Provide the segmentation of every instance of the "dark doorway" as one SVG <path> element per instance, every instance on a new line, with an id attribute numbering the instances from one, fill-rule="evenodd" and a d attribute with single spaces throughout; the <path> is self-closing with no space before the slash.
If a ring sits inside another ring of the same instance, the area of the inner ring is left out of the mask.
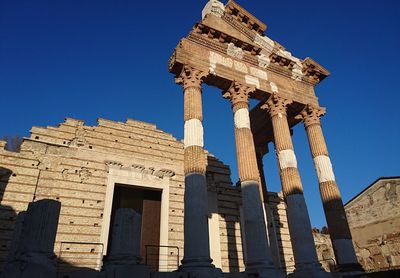
<path id="1" fill-rule="evenodd" d="M 146 246 L 159 246 L 160 234 L 161 201 L 161 191 L 121 184 L 116 184 L 114 190 L 113 203 L 112 208 L 111 223 L 113 223 L 115 212 L 118 208 L 131 208 L 142 215 L 141 236 L 141 256 L 143 259 L 147 259 L 148 264 L 154 271 L 158 271 L 159 259 L 159 248 L 147 248 L 152 251 L 146 253 Z M 112 231 L 110 230 L 109 243 L 111 239 Z M 112 225 L 109 226 L 112 229 Z"/>

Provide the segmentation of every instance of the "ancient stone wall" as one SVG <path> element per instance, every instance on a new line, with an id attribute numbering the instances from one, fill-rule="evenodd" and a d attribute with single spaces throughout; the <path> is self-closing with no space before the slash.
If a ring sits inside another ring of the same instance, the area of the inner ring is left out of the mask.
<path id="1" fill-rule="evenodd" d="M 62 204 L 55 249 L 55 253 L 65 259 L 64 263 L 71 264 L 77 267 L 87 267 L 92 268 L 99 264 L 103 247 L 100 237 L 102 232 L 104 207 L 106 198 L 108 173 L 110 165 L 129 169 L 137 174 L 154 180 L 168 178 L 170 190 L 170 245 L 182 246 L 182 229 L 178 228 L 174 229 L 174 223 L 182 224 L 183 194 L 183 145 L 170 135 L 158 130 L 152 125 L 137 121 L 129 120 L 125 123 L 100 119 L 98 126 L 84 126 L 82 121 L 67 119 L 57 127 L 32 127 L 30 139 L 24 140 L 20 153 L 9 152 L 2 149 L 0 154 L 2 199 L 1 204 L 1 244 L 0 263 L 3 264 L 8 252 L 16 214 L 26 209 L 29 201 L 47 198 L 59 200 Z"/>
<path id="2" fill-rule="evenodd" d="M 62 205 L 54 251 L 60 260 L 59 269 L 101 268 L 102 255 L 106 253 L 110 219 L 109 214 L 114 182 L 121 181 L 134 182 L 130 185 L 155 184 L 168 189 L 168 199 L 167 214 L 166 242 L 171 246 L 179 246 L 181 259 L 183 254 L 184 175 L 183 168 L 183 144 L 170 135 L 157 129 L 154 125 L 132 120 L 125 122 L 115 122 L 99 118 L 97 126 L 85 126 L 82 121 L 68 118 L 57 127 L 32 127 L 30 137 L 24 140 L 20 153 L 4 151 L 5 142 L 0 142 L 0 188 L 1 192 L 0 219 L 0 267 L 2 268 L 8 255 L 16 217 L 19 212 L 26 210 L 29 202 L 46 198 L 60 201 Z M 211 251 L 215 264 L 225 271 L 244 271 L 244 259 L 240 223 L 241 189 L 232 185 L 229 167 L 211 155 L 207 153 L 207 176 L 210 212 L 209 216 Z M 278 232 L 277 242 L 279 247 L 282 267 L 293 267 L 293 261 L 285 209 L 282 196 L 270 192 L 269 202 L 275 223 L 269 225 Z M 169 257 L 164 270 L 176 269 L 176 249 L 166 250 Z"/>
<path id="3" fill-rule="evenodd" d="M 348 203 L 345 208 L 358 258 L 365 270 L 372 271 L 389 268 L 400 268 L 400 177 L 395 178 L 381 178 L 363 192 Z"/>
<path id="4" fill-rule="evenodd" d="M 268 223 L 268 227 L 270 240 L 270 244 L 273 249 L 274 245 L 272 241 L 276 240 L 277 245 L 278 261 L 279 262 L 275 261 L 283 271 L 285 271 L 288 273 L 293 272 L 294 268 L 294 262 L 293 251 L 289 231 L 286 210 L 286 205 L 284 201 L 283 194 L 282 192 L 276 193 L 272 192 L 268 192 L 268 203 L 272 217 L 273 222 Z"/>
<path id="5" fill-rule="evenodd" d="M 336 262 L 331 240 L 329 234 L 322 234 L 318 232 L 317 233 L 313 233 L 314 239 L 314 240 L 316 247 L 318 258 L 323 267 L 325 271 L 330 272 L 334 270 Z"/>

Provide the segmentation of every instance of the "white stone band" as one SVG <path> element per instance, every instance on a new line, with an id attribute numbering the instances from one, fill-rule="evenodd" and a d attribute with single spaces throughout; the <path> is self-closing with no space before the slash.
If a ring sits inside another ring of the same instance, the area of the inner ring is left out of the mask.
<path id="1" fill-rule="evenodd" d="M 202 11 L 202 19 L 203 19 L 209 14 L 213 14 L 219 17 L 221 17 L 223 14 L 225 10 L 225 8 L 224 4 L 216 0 L 212 0 L 214 1 L 209 1 L 205 6 Z"/>
<path id="2" fill-rule="evenodd" d="M 250 122 L 249 113 L 248 109 L 244 108 L 241 108 L 234 113 L 234 120 L 235 128 L 239 128 L 237 129 L 244 128 L 249 128 L 250 130 Z"/>
<path id="3" fill-rule="evenodd" d="M 245 75 L 245 82 L 250 85 L 254 85 L 257 87 L 255 88 L 260 88 L 260 83 L 258 78 L 251 75 Z"/>
<path id="4" fill-rule="evenodd" d="M 272 92 L 277 93 L 278 92 L 278 88 L 276 84 L 274 82 L 270 82 L 270 84 Z"/>
<path id="5" fill-rule="evenodd" d="M 325 155 L 321 155 L 314 158 L 314 162 L 319 182 L 334 181 L 335 181 L 335 177 L 333 171 L 331 162 L 329 157 Z"/>
<path id="6" fill-rule="evenodd" d="M 351 239 L 334 239 L 332 243 L 337 255 L 338 264 L 345 264 L 358 263 L 357 258 L 355 254 L 353 244 Z"/>
<path id="7" fill-rule="evenodd" d="M 297 168 L 297 160 L 294 151 L 290 149 L 286 149 L 288 150 L 283 150 L 278 153 L 278 157 L 280 168 L 280 169 L 291 168 Z"/>
<path id="8" fill-rule="evenodd" d="M 198 146 L 202 147 L 204 146 L 203 135 L 203 128 L 202 123 L 200 120 L 196 119 L 191 119 L 187 121 L 186 121 L 184 125 L 184 147 L 186 148 L 190 146 Z"/>

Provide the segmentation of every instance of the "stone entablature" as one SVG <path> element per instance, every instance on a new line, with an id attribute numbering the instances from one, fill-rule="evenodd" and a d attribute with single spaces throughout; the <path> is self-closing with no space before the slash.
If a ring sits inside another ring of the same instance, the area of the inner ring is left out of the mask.
<path id="1" fill-rule="evenodd" d="M 261 29 L 261 33 L 242 23 L 243 18 L 252 22 L 257 22 L 249 17 L 247 12 L 232 0 L 225 6 L 219 1 L 210 1 L 203 12 L 203 20 L 195 24 L 193 29 L 186 38 L 181 39 L 169 61 L 169 68 L 172 73 L 179 75 L 184 65 L 200 70 L 205 74 L 204 83 L 225 90 L 230 87 L 232 81 L 248 86 L 255 87 L 255 91 L 249 97 L 262 101 L 266 99 L 273 93 L 294 101 L 288 110 L 289 127 L 293 126 L 300 122 L 294 117 L 307 105 L 319 106 L 313 87 L 330 74 L 327 70 L 310 58 L 300 59 L 294 56 L 281 45 L 263 34 L 266 27 Z M 261 113 L 258 105 L 251 112 L 251 118 L 253 134 L 256 143 L 266 140 L 270 142 L 272 138 L 266 135 L 272 133 L 270 120 L 264 116 L 252 116 Z M 229 11 L 236 10 L 235 16 Z M 261 25 L 258 20 L 257 26 Z"/>

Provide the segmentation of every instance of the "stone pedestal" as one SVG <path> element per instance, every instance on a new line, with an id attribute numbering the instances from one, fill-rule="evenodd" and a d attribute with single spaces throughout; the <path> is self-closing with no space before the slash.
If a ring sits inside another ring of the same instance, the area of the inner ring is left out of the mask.
<path id="1" fill-rule="evenodd" d="M 24 216 L 17 223 L 17 234 L 18 232 L 18 225 L 22 225 L 18 245 L 14 241 L 12 252 L 15 252 L 11 261 L 7 263 L 2 274 L 2 278 L 31 278 L 35 277 L 40 278 L 47 278 L 56 277 L 56 257 L 54 253 L 54 245 L 57 229 L 61 203 L 54 200 L 41 200 L 29 204 L 28 209 Z"/>
<path id="2" fill-rule="evenodd" d="M 142 258 L 140 257 L 141 237 L 141 215 L 137 213 L 132 209 L 126 208 L 119 208 L 116 212 L 113 224 L 112 235 L 111 239 L 110 252 L 103 268 L 107 274 L 107 278 L 123 278 L 127 277 L 150 278 L 150 270 L 145 266 L 140 264 Z"/>

